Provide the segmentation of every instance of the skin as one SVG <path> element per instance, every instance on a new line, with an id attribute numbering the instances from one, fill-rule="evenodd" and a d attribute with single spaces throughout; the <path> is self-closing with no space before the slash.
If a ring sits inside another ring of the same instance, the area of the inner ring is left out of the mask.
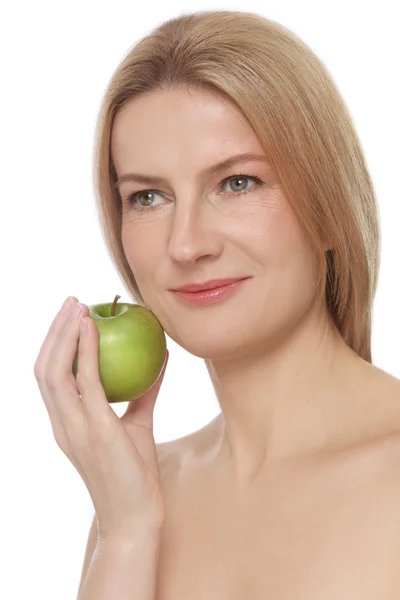
<path id="1" fill-rule="evenodd" d="M 204 359 L 222 412 L 207 428 L 207 438 L 215 468 L 221 467 L 230 490 L 244 488 L 284 461 L 293 460 L 342 448 L 385 431 L 394 412 L 378 417 L 372 389 L 383 382 L 384 373 L 361 359 L 347 346 L 330 320 L 326 307 L 315 304 L 316 266 L 298 222 L 286 198 L 277 174 L 269 162 L 250 162 L 204 178 L 198 176 L 201 170 L 239 152 L 265 154 L 259 140 L 247 121 L 232 102 L 216 93 L 178 88 L 171 92 L 157 92 L 130 102 L 117 114 L 112 135 L 112 154 L 118 176 L 131 171 L 165 177 L 170 183 L 149 185 L 132 182 L 122 183 L 120 190 L 123 205 L 122 242 L 126 256 L 148 308 L 155 313 L 169 336 L 190 353 Z M 251 276 L 229 300 L 206 307 L 191 307 L 182 302 L 168 289 L 187 283 L 232 276 Z M 140 191 L 136 205 L 158 205 L 156 210 L 138 213 L 128 205 L 127 196 Z M 258 187 L 252 178 L 243 180 L 241 186 L 232 178 L 220 186 L 224 179 L 249 173 L 264 182 Z M 158 190 L 153 196 L 146 196 L 145 190 Z M 238 190 L 251 188 L 252 193 L 240 194 Z"/>

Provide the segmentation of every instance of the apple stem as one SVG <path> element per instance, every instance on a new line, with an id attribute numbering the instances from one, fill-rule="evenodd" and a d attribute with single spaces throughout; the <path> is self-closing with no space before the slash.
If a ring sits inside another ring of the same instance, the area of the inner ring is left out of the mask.
<path id="1" fill-rule="evenodd" d="M 118 300 L 118 299 L 122 296 L 116 295 L 113 302 L 111 309 L 111 313 L 110 316 L 113 317 L 114 315 L 116 304 Z"/>

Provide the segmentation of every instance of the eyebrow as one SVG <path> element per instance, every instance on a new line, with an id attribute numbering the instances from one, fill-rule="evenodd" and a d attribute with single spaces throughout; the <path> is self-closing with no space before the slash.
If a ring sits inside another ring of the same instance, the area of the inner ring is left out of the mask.
<path id="1" fill-rule="evenodd" d="M 252 161 L 261 161 L 268 162 L 267 156 L 250 153 L 243 153 L 241 154 L 233 155 L 216 164 L 201 171 L 200 177 L 208 176 L 229 168 L 236 165 Z M 148 184 L 156 183 L 157 184 L 169 183 L 167 179 L 157 176 L 135 173 L 127 173 L 118 177 L 115 184 L 116 189 L 118 187 L 123 183 L 129 181 L 134 181 L 139 183 Z"/>

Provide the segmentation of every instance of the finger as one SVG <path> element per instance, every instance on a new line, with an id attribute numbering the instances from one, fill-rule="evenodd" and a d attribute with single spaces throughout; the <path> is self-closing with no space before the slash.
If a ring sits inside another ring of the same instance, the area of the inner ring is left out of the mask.
<path id="1" fill-rule="evenodd" d="M 80 321 L 79 326 L 80 335 L 79 339 L 78 358 L 78 368 L 76 376 L 76 381 L 77 387 L 81 396 L 83 407 L 88 416 L 102 419 L 108 417 L 111 413 L 115 414 L 110 406 L 106 397 L 99 373 L 98 352 L 99 354 L 99 332 L 96 324 L 90 316 L 88 309 L 84 316 Z"/>
<path id="2" fill-rule="evenodd" d="M 169 357 L 169 351 L 166 349 L 166 358 L 162 369 L 158 378 L 152 387 L 144 394 L 137 399 L 129 402 L 125 412 L 120 419 L 133 425 L 139 425 L 147 428 L 153 431 L 153 422 L 154 408 L 165 373 Z"/>
<path id="3" fill-rule="evenodd" d="M 65 322 L 68 317 L 69 311 L 78 300 L 74 296 L 70 296 L 64 303 L 53 320 L 46 336 L 42 344 L 34 366 L 34 374 L 51 422 L 57 441 L 61 440 L 62 432 L 62 426 L 60 416 L 57 409 L 44 381 L 46 369 L 52 347 L 63 327 Z"/>
<path id="4" fill-rule="evenodd" d="M 55 404 L 61 419 L 66 428 L 77 428 L 82 425 L 84 418 L 84 413 L 76 381 L 72 369 L 73 361 L 78 348 L 79 334 L 79 310 L 81 310 L 79 303 L 75 303 L 74 307 L 69 313 L 52 347 L 48 361 L 44 378 L 44 382 Z"/>
<path id="5" fill-rule="evenodd" d="M 63 304 L 50 325 L 48 332 L 40 348 L 34 367 L 35 377 L 43 376 L 54 341 L 62 329 L 69 315 L 70 309 L 79 301 L 75 296 L 70 296 Z"/>

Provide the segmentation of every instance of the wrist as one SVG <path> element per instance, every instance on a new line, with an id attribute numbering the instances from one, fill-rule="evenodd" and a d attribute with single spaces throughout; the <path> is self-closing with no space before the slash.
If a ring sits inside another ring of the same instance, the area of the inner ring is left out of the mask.
<path id="1" fill-rule="evenodd" d="M 117 552 L 129 552 L 132 550 L 136 550 L 144 545 L 156 545 L 160 542 L 162 533 L 162 527 L 154 525 L 146 525 L 134 531 L 112 531 L 105 533 L 99 533 L 98 536 L 96 551 L 102 552 L 106 551 Z"/>

